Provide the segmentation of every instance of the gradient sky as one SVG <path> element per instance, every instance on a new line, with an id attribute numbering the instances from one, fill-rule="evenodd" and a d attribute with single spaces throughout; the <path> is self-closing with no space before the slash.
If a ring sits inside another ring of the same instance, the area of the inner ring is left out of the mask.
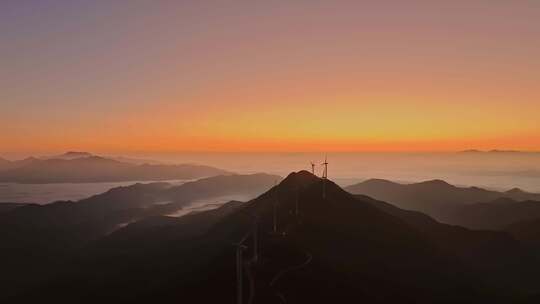
<path id="1" fill-rule="evenodd" d="M 46 152 L 68 150 L 86 150 L 98 152 L 161 151 L 450 151 L 470 148 L 540 150 L 540 0 L 366 1 L 41 1 L 7 0 L 0 3 L 0 152 Z"/>

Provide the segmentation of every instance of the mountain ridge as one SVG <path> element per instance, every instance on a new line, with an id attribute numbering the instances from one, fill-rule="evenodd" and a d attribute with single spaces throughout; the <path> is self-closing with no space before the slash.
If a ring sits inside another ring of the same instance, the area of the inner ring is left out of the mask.
<path id="1" fill-rule="evenodd" d="M 331 181 L 301 170 L 290 174 L 278 184 L 263 190 L 256 198 L 244 203 L 232 202 L 214 210 L 194 213 L 178 218 L 151 215 L 91 242 L 69 256 L 66 263 L 45 284 L 27 285 L 9 300 L 18 301 L 54 298 L 58 303 L 69 302 L 93 303 L 97 302 L 138 303 L 176 301 L 211 303 L 222 302 L 231 303 L 236 300 L 236 258 L 238 241 L 244 246 L 241 270 L 245 274 L 243 295 L 257 303 L 268 304 L 277 302 L 306 303 L 357 302 L 380 303 L 446 303 L 473 302 L 506 303 L 520 298 L 525 288 L 538 291 L 534 278 L 540 268 L 515 239 L 502 232 L 478 231 L 442 224 L 421 213 L 400 209 L 387 203 L 349 193 Z M 187 186 L 200 194 L 201 188 Z M 212 183 L 202 183 L 213 189 Z M 256 240 L 260 251 L 255 251 Z"/>
<path id="2" fill-rule="evenodd" d="M 67 152 L 59 157 L 42 159 L 34 158 L 29 158 L 19 161 L 15 161 L 0 171 L 0 182 L 31 183 L 79 183 L 102 182 L 149 181 L 184 179 L 192 179 L 217 175 L 228 174 L 232 172 L 204 165 L 188 164 L 169 165 L 148 163 L 138 164 L 121 161 L 111 158 L 94 155 L 86 152 Z"/>
<path id="3" fill-rule="evenodd" d="M 452 214 L 456 212 L 455 209 L 464 206 L 477 203 L 493 201 L 500 198 L 509 198 L 517 201 L 532 200 L 540 200 L 540 194 L 521 191 L 512 190 L 505 192 L 501 192 L 475 187 L 458 187 L 441 180 L 434 180 L 416 183 L 406 184 L 395 183 L 390 181 L 373 179 L 349 186 L 344 189 L 354 194 L 364 194 L 379 200 L 389 202 L 403 209 L 419 211 L 428 214 L 436 219 L 444 222 L 451 223 L 455 220 Z"/>
<path id="4" fill-rule="evenodd" d="M 418 302 L 457 298 L 449 290 L 461 289 L 451 277 L 460 277 L 460 283 L 474 284 L 481 276 L 461 277 L 454 271 L 480 272 L 494 274 L 501 272 L 501 259 L 511 259 L 522 253 L 511 250 L 499 250 L 508 246 L 518 246 L 512 239 L 503 233 L 489 232 L 473 232 L 467 229 L 438 223 L 424 215 L 420 215 L 428 224 L 422 224 L 412 227 L 403 219 L 382 211 L 368 197 L 359 200 L 330 181 L 321 179 L 306 172 L 290 174 L 278 185 L 234 210 L 228 217 L 223 218 L 207 231 L 208 243 L 242 239 L 245 232 L 251 230 L 250 218 L 258 218 L 260 231 L 273 231 L 273 206 L 277 203 L 277 234 L 261 234 L 264 265 L 250 271 L 267 272 L 290 259 L 298 264 L 306 251 L 311 258 L 304 268 L 295 272 L 294 278 L 282 278 L 278 288 L 287 300 L 318 303 L 330 300 L 373 299 L 382 292 L 379 285 L 380 265 L 385 271 L 386 288 L 400 291 L 379 299 L 382 303 L 406 299 Z M 218 250 L 223 253 L 210 263 L 212 273 L 225 273 L 234 258 L 225 252 L 235 252 L 224 245 Z M 423 294 L 406 280 L 425 283 L 440 294 Z M 225 283 L 218 274 L 205 282 L 205 288 L 211 286 L 226 286 L 234 291 L 234 285 Z M 155 239 L 159 234 L 170 235 L 173 225 L 156 230 L 145 238 Z M 260 296 L 275 297 L 273 288 L 259 287 L 256 300 L 261 300 Z M 449 233 L 458 240 L 452 241 L 448 248 L 443 248 L 444 240 L 434 243 L 435 239 Z M 340 288 L 318 285 L 323 276 L 325 281 L 339 282 Z M 350 283 L 352 278 L 361 279 L 364 289 Z M 484 260 L 481 266 L 470 268 L 462 264 L 476 262 Z M 482 249 L 484 244 L 489 249 L 495 248 L 500 252 L 495 255 Z M 252 239 L 248 238 L 246 244 L 250 256 Z M 299 204 L 299 218 L 295 217 L 297 199 Z M 327 199 L 322 199 L 323 184 L 326 189 Z M 408 266 L 395 262 L 405 258 Z M 203 273 L 194 276 L 204 276 L 206 267 L 199 266 Z M 212 294 L 201 298 L 212 302 Z M 453 250 L 459 250 L 459 256 L 454 256 Z M 433 267 L 428 265 L 446 265 L 446 267 Z M 284 244 L 277 239 L 289 239 Z M 396 277 L 408 277 L 404 282 Z M 278 258 L 280 263 L 268 261 Z M 441 230 L 430 236 L 432 230 Z M 464 234 L 466 240 L 458 241 Z M 187 297 L 192 292 L 185 290 Z M 343 273 L 349 273 L 346 280 Z M 198 290 L 191 283 L 187 285 Z M 265 275 L 257 275 L 260 280 Z"/>

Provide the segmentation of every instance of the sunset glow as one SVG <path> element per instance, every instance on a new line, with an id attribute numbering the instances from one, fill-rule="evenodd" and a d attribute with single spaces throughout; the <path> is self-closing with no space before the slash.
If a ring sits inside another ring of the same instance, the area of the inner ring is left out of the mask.
<path id="1" fill-rule="evenodd" d="M 43 7 L 19 5 L 17 1 L 2 5 L 0 13 L 0 104 L 0 150 L 6 152 L 84 150 L 111 152 L 156 151 L 452 151 L 470 149 L 540 150 L 540 90 L 540 32 L 536 23 L 540 16 L 540 4 L 535 1 L 516 1 L 409 1 L 379 1 L 375 4 L 301 1 L 279 4 L 231 3 L 201 4 L 168 4 L 154 7 L 151 2 L 128 1 L 123 4 L 43 1 Z"/>

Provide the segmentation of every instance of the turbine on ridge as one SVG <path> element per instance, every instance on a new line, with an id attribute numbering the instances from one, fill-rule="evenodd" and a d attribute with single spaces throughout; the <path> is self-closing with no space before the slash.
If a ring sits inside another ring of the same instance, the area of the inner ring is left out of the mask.
<path id="1" fill-rule="evenodd" d="M 328 166 L 327 155 L 325 155 L 325 158 L 324 163 L 320 164 L 324 166 L 323 171 L 322 177 L 323 181 L 323 199 L 327 198 L 326 197 L 326 181 L 328 177 Z"/>

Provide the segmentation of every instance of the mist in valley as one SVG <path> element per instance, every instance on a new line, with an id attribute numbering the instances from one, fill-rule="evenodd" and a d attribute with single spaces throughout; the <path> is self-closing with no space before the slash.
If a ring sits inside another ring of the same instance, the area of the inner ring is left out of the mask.
<path id="1" fill-rule="evenodd" d="M 500 151 L 494 152 L 465 151 L 450 153 L 295 153 L 136 153 L 126 155 L 164 164 L 200 164 L 214 167 L 240 174 L 248 174 L 261 172 L 278 175 L 283 177 L 294 171 L 311 170 L 310 161 L 316 163 L 315 174 L 321 176 L 322 170 L 321 162 L 326 154 L 329 162 L 329 175 L 338 184 L 344 187 L 370 179 L 384 179 L 402 183 L 411 183 L 439 179 L 454 185 L 467 187 L 474 186 L 501 191 L 517 188 L 530 192 L 540 192 L 540 153 Z M 106 191 L 112 188 L 130 185 L 137 182 L 146 183 L 154 181 L 150 180 L 115 182 L 30 184 L 8 183 L 0 183 L 0 202 L 31 203 L 44 204 L 59 200 L 77 200 Z M 174 184 L 182 184 L 185 180 L 165 180 Z"/>
<path id="2" fill-rule="evenodd" d="M 503 151 L 492 151 L 486 152 L 472 151 L 462 152 L 432 153 L 276 153 L 158 153 L 154 154 L 146 153 L 134 155 L 148 157 L 166 162 L 187 162 L 200 163 L 239 173 L 248 173 L 263 172 L 285 176 L 292 171 L 311 170 L 310 161 L 317 163 L 315 174 L 321 176 L 322 168 L 321 164 L 327 154 L 329 163 L 329 174 L 340 186 L 345 186 L 368 179 L 377 178 L 406 183 L 437 179 L 441 179 L 453 184 L 463 186 L 476 186 L 499 190 L 507 190 L 517 187 L 527 191 L 540 192 L 540 153 Z"/>

